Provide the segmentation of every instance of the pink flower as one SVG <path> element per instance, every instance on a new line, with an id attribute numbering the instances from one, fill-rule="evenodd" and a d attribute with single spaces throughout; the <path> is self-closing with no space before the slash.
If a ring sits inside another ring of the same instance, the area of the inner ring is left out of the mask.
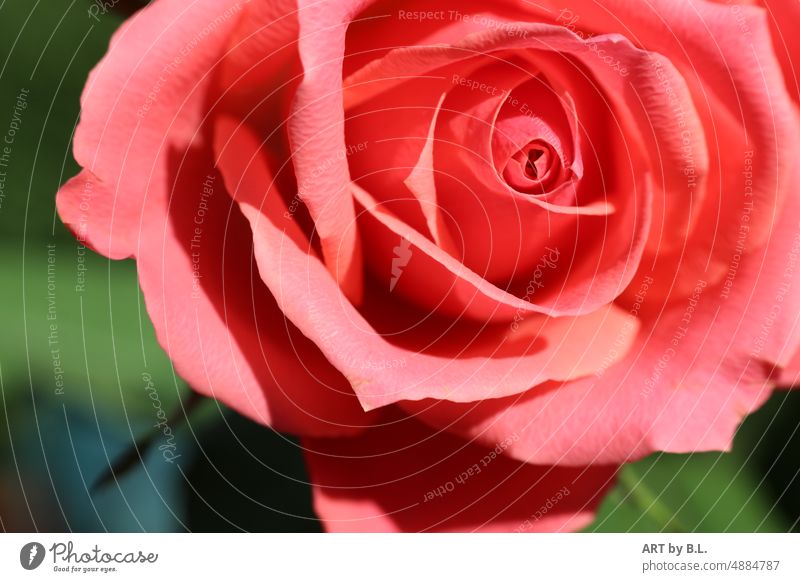
<path id="1" fill-rule="evenodd" d="M 112 258 L 135 257 L 149 315 L 177 370 L 196 389 L 265 424 L 302 436 L 318 512 L 329 530 L 570 530 L 586 525 L 619 465 L 656 451 L 726 450 L 741 419 L 764 402 L 800 344 L 798 153 L 800 133 L 788 63 L 800 58 L 794 43 L 778 46 L 764 8 L 678 0 L 575 2 L 567 10 L 555 2 L 372 2 L 365 0 L 158 0 L 126 22 L 86 84 L 74 155 L 84 169 L 58 192 L 58 209 L 64 221 L 97 251 Z"/>

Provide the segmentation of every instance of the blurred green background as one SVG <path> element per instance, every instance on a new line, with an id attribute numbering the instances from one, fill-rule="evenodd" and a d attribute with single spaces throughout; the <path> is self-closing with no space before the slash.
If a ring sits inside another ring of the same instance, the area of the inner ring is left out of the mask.
<path id="1" fill-rule="evenodd" d="M 152 431 L 155 416 L 144 378 L 149 376 L 166 412 L 178 410 L 189 392 L 158 345 L 143 306 L 132 261 L 115 262 L 85 251 L 85 290 L 76 292 L 80 248 L 55 215 L 54 195 L 60 184 L 78 171 L 69 147 L 79 112 L 79 97 L 88 72 L 104 53 L 110 36 L 136 2 L 120 0 L 113 11 L 90 18 L 91 0 L 0 0 L 0 134 L 11 121 L 17 94 L 28 89 L 28 103 L 12 145 L 0 210 L 0 269 L 3 285 L 0 324 L 0 530 L 14 531 L 320 531 L 313 514 L 303 464 L 294 440 L 252 423 L 216 403 L 206 400 L 176 432 L 174 463 L 167 463 L 155 447 L 138 460 L 134 444 Z M 589 531 L 799 531 L 800 514 L 800 392 L 777 394 L 741 427 L 731 454 L 658 455 L 626 467 Z M 132 450 L 137 461 L 126 473 L 98 488 L 92 487 L 111 464 Z M 48 259 L 55 268 L 48 282 Z"/>

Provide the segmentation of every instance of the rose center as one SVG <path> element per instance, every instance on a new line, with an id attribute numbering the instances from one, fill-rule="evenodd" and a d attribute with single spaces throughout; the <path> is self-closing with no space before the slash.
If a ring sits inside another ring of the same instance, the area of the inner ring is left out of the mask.
<path id="1" fill-rule="evenodd" d="M 525 172 L 527 176 L 533 180 L 537 180 L 547 172 L 550 163 L 549 152 L 539 145 L 536 145 L 527 152 L 527 161 L 525 164 Z"/>
<path id="2" fill-rule="evenodd" d="M 544 193 L 558 181 L 560 158 L 552 146 L 543 140 L 538 139 L 529 143 L 512 155 L 506 168 L 504 174 L 510 185 L 520 191 L 535 194 Z"/>

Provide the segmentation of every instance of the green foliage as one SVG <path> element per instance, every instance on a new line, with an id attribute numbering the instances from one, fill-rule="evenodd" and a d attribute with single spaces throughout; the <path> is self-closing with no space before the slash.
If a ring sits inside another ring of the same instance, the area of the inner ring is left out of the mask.
<path id="1" fill-rule="evenodd" d="M 793 500 L 797 487 L 796 453 L 798 445 L 797 422 L 800 392 L 779 392 L 760 410 L 746 419 L 737 434 L 732 453 L 657 454 L 622 468 L 616 487 L 607 495 L 594 522 L 586 531 L 607 532 L 695 532 L 785 532 L 798 528 L 787 516 L 795 513 L 797 504 Z"/>
<path id="2" fill-rule="evenodd" d="M 133 262 L 110 261 L 71 241 L 52 243 L 38 241 L 30 244 L 22 255 L 6 250 L 0 253 L 0 270 L 4 280 L 9 282 L 0 310 L 5 332 L 0 338 L 0 362 L 7 399 L 12 397 L 11 390 L 30 386 L 34 398 L 38 400 L 51 399 L 75 406 L 90 406 L 132 413 L 147 411 L 152 416 L 152 404 L 141 375 L 148 372 L 156 381 L 158 394 L 166 411 L 176 402 L 179 391 L 185 391 L 183 384 L 173 373 L 168 359 L 158 344 L 141 298 Z M 86 267 L 80 276 L 79 265 Z M 80 287 L 81 276 L 85 277 L 85 283 Z"/>

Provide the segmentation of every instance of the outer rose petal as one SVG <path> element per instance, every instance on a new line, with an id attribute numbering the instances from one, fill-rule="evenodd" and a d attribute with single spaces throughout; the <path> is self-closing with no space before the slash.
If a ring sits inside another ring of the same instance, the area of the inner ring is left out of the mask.
<path id="1" fill-rule="evenodd" d="M 197 391 L 217 399 L 257 421 L 279 430 L 317 436 L 352 434 L 371 421 L 361 409 L 346 380 L 324 360 L 318 349 L 287 321 L 259 279 L 252 257 L 252 243 L 247 224 L 224 190 L 221 177 L 214 172 L 210 158 L 191 153 L 183 160 L 182 170 L 171 189 L 171 199 L 149 204 L 147 218 L 142 223 L 136 264 L 146 306 L 160 342 L 172 360 L 178 373 Z M 102 185 L 79 176 L 63 187 L 60 204 L 80 206 L 84 191 L 94 192 L 102 201 Z M 213 176 L 214 193 L 204 199 L 205 210 L 198 214 L 206 174 Z M 199 239 L 194 239 L 198 225 L 193 220 L 202 216 Z M 192 247 L 192 240 L 198 240 L 196 249 Z"/>
<path id="2" fill-rule="evenodd" d="M 613 484 L 614 467 L 568 468 L 537 466 L 509 459 L 501 453 L 504 442 L 499 442 L 496 449 L 479 446 L 444 433 L 435 433 L 415 420 L 398 418 L 392 422 L 371 429 L 361 437 L 344 439 L 304 439 L 305 454 L 314 488 L 315 507 L 327 530 L 336 532 L 461 531 L 572 531 L 588 524 L 605 491 Z M 513 440 L 514 434 L 504 436 L 505 442 Z"/>
<path id="3" fill-rule="evenodd" d="M 61 188 L 56 202 L 62 219 L 94 249 L 112 258 L 135 256 L 146 305 L 159 339 L 180 374 L 197 391 L 219 399 L 247 416 L 277 429 L 316 436 L 351 434 L 367 421 L 345 379 L 323 359 L 318 349 L 287 322 L 258 278 L 252 260 L 252 243 L 246 223 L 226 194 L 200 129 L 209 82 L 238 16 L 236 1 L 199 0 L 188 5 L 176 0 L 160 0 L 133 16 L 116 34 L 108 53 L 92 74 L 83 96 L 82 118 L 75 139 L 75 156 L 88 169 Z M 199 216 L 203 185 L 207 175 L 216 176 L 203 216 Z M 203 218 L 196 262 L 191 244 L 197 217 Z M 160 84 L 155 101 L 147 94 Z M 211 33 L 203 30 L 211 21 L 217 24 Z"/>
<path id="4" fill-rule="evenodd" d="M 171 143 L 188 143 L 205 114 L 205 94 L 210 85 L 214 68 L 240 15 L 241 2 L 233 0 L 195 0 L 189 3 L 178 0 L 161 0 L 146 7 L 127 20 L 113 36 L 108 52 L 89 77 L 81 99 L 81 118 L 74 137 L 74 155 L 79 164 L 97 177 L 99 192 L 88 193 L 93 200 L 86 211 L 63 201 L 64 191 L 59 193 L 58 208 L 65 223 L 83 226 L 86 239 L 95 250 L 112 258 L 124 258 L 135 255 L 140 241 L 140 222 L 145 211 L 149 188 L 161 194 L 162 184 L 169 179 L 166 161 Z M 216 24 L 212 32 L 205 29 L 212 23 Z"/>
<path id="5" fill-rule="evenodd" d="M 727 5 L 732 15 L 736 19 L 741 32 L 746 33 L 747 29 L 739 19 L 741 14 L 737 4 L 749 6 L 761 6 L 765 8 L 768 14 L 774 48 L 782 67 L 787 87 L 791 95 L 797 100 L 800 96 L 800 35 L 796 35 L 796 27 L 800 19 L 800 3 L 795 0 L 739 0 L 735 3 L 725 0 L 708 0 L 720 4 Z"/>
<path id="6" fill-rule="evenodd" d="M 775 50 L 781 63 L 788 90 L 795 100 L 800 100 L 800 37 L 797 33 L 797 25 L 800 20 L 800 3 L 796 0 L 761 0 L 768 12 Z"/>
<path id="7" fill-rule="evenodd" d="M 298 35 L 297 6 L 295 0 L 276 0 L 252 2 L 248 1 L 246 17 L 241 19 L 228 40 L 228 49 L 225 56 L 225 65 L 220 82 L 221 87 L 240 98 L 250 97 L 246 104 L 252 106 L 263 101 L 267 92 L 277 89 L 276 78 L 280 83 L 295 81 L 284 78 L 291 74 L 292 65 L 299 65 L 297 58 L 297 43 Z M 245 110 L 245 115 L 251 111 Z"/>
<path id="8" fill-rule="evenodd" d="M 790 388 L 800 388 L 800 351 L 797 351 L 781 372 L 777 383 L 779 387 Z"/>

